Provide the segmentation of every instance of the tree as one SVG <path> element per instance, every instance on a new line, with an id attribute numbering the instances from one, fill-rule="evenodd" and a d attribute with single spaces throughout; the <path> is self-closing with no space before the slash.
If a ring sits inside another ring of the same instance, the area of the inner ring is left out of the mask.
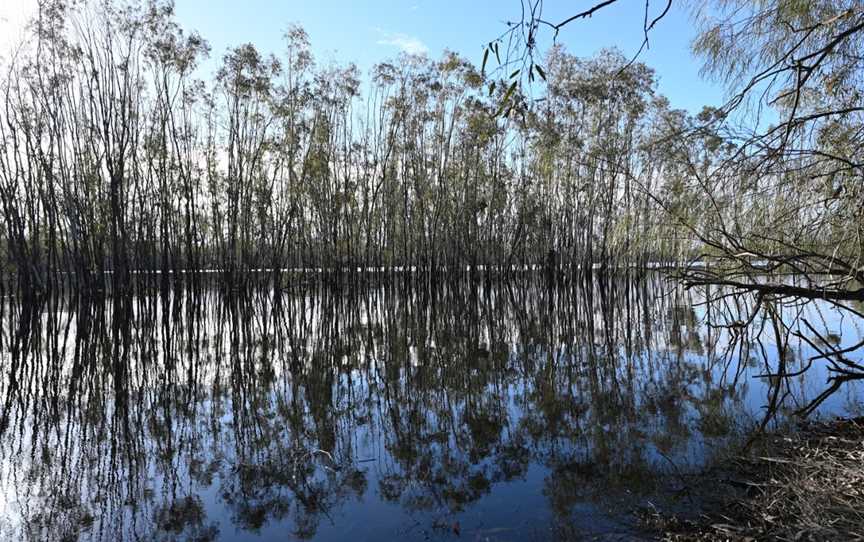
<path id="1" fill-rule="evenodd" d="M 666 116 L 667 134 L 657 141 L 667 145 L 664 188 L 640 186 L 699 247 L 679 276 L 689 286 L 722 286 L 721 295 L 751 295 L 754 305 L 748 322 L 731 322 L 730 327 L 747 328 L 760 313 L 793 301 L 825 300 L 846 313 L 864 316 L 849 304 L 864 300 L 864 120 L 864 58 L 860 54 L 864 41 L 864 8 L 858 0 L 773 1 L 720 0 L 690 3 L 701 28 L 693 49 L 704 61 L 705 72 L 729 85 L 731 100 L 688 121 Z M 586 18 L 616 2 L 606 0 L 555 25 L 543 19 L 542 2 L 523 3 L 523 20 L 510 24 L 504 35 L 488 45 L 484 60 L 507 39 L 507 54 L 497 68 L 510 71 L 511 86 L 546 74 L 536 61 L 537 36 L 546 29 L 556 35 L 564 25 Z M 864 345 L 836 348 L 803 319 L 809 338 L 798 328 L 798 319 L 782 323 L 784 335 L 797 334 L 819 353 L 809 361 L 827 360 L 833 373 L 828 390 L 802 411 L 809 412 L 843 382 L 864 378 L 864 364 L 848 357 Z M 650 2 L 645 3 L 644 48 L 650 32 L 671 8 L 669 0 L 652 19 Z M 678 201 L 686 192 L 699 212 L 691 213 Z M 610 78 L 619 79 L 629 75 L 630 63 Z"/>

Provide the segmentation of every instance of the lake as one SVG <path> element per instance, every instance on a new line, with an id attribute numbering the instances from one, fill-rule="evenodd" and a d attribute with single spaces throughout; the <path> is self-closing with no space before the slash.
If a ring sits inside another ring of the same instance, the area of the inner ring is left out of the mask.
<path id="1" fill-rule="evenodd" d="M 826 302 L 778 305 L 747 322 L 753 299 L 685 288 L 659 271 L 635 276 L 596 276 L 590 282 L 552 283 L 530 274 L 511 281 L 460 281 L 431 287 L 402 282 L 337 289 L 312 284 L 279 290 L 265 287 L 227 294 L 215 282 L 140 291 L 134 298 L 89 300 L 59 296 L 35 304 L 3 299 L 0 330 L 0 538 L 14 540 L 390 540 L 472 540 L 625 539 L 642 536 L 634 511 L 653 507 L 696 514 L 701 504 L 687 494 L 686 476 L 737 450 L 763 422 L 768 430 L 785 424 L 827 387 L 828 365 L 813 358 L 818 336 L 841 349 L 864 337 L 864 319 Z M 861 413 L 864 387 L 852 382 L 826 398 L 813 413 L 820 417 Z M 783 380 L 772 375 L 782 360 L 787 373 L 810 369 Z"/>

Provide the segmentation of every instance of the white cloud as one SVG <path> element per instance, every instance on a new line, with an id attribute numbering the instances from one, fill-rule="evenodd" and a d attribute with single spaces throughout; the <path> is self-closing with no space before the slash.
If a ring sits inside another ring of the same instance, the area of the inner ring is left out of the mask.
<path id="1" fill-rule="evenodd" d="M 428 53 L 429 49 L 419 38 L 400 33 L 385 33 L 379 29 L 375 29 L 382 35 L 376 43 L 380 45 L 394 46 L 409 54 L 418 55 L 423 55 Z"/>

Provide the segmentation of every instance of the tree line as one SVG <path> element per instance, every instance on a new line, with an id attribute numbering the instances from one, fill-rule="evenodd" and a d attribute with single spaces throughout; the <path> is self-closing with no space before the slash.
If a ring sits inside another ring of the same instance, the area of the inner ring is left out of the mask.
<path id="1" fill-rule="evenodd" d="M 284 269 L 344 272 L 416 269 L 439 275 L 472 268 L 507 273 L 534 267 L 574 273 L 597 266 L 644 265 L 650 262 L 681 262 L 707 251 L 725 251 L 737 232 L 764 226 L 782 212 L 815 251 L 829 225 L 807 231 L 814 214 L 794 213 L 807 195 L 789 188 L 790 169 L 756 171 L 741 154 L 746 146 L 717 121 L 725 111 L 707 108 L 697 116 L 674 108 L 657 90 L 654 70 L 611 49 L 580 59 L 556 46 L 544 56 L 543 88 L 524 89 L 452 52 L 437 59 L 407 55 L 376 65 L 367 78 L 353 65 L 315 64 L 307 34 L 297 25 L 286 30 L 284 51 L 267 56 L 250 43 L 226 51 L 213 77 L 200 76 L 210 46 L 202 36 L 184 31 L 175 20 L 172 3 L 161 0 L 122 3 L 45 1 L 28 28 L 26 40 L 5 59 L 0 112 L 0 270 L 20 292 L 46 292 L 68 282 L 79 288 L 124 287 L 136 273 L 221 272 L 229 283 L 244 282 L 253 270 L 280 280 Z M 834 234 L 851 254 L 861 246 L 834 225 Z M 841 215 L 860 221 L 860 212 L 844 198 Z M 833 171 L 826 192 L 845 182 L 847 171 Z"/>

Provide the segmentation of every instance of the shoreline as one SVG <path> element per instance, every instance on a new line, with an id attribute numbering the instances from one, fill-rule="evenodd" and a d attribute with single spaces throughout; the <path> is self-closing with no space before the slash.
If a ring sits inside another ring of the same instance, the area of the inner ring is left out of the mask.
<path id="1" fill-rule="evenodd" d="M 696 475 L 688 486 L 693 495 L 703 503 L 699 517 L 687 518 L 650 509 L 637 512 L 640 524 L 656 539 L 670 541 L 833 540 L 864 540 L 864 416 L 853 418 L 838 418 L 831 421 L 804 422 L 796 429 L 767 434 L 759 438 L 749 450 Z"/>

